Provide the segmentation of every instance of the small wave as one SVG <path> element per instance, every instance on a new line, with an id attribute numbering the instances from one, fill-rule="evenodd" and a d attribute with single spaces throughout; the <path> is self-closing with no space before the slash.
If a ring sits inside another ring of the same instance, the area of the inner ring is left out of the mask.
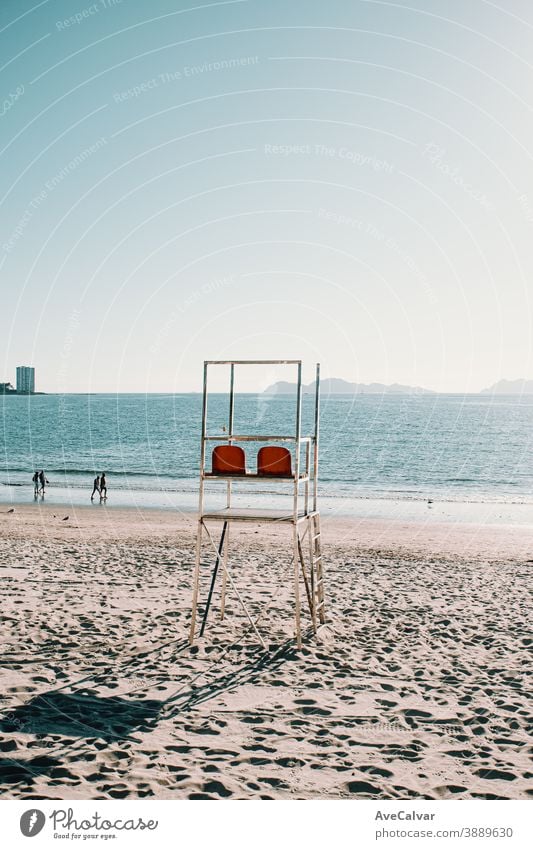
<path id="1" fill-rule="evenodd" d="M 353 490 L 333 491 L 327 488 L 319 488 L 319 498 L 332 502 L 394 502 L 418 504 L 427 503 L 429 496 L 434 506 L 459 503 L 466 504 L 516 506 L 533 505 L 533 497 L 526 493 L 522 498 L 505 493 L 479 493 L 457 492 L 456 497 L 450 497 L 450 491 L 441 492 L 434 490 L 429 493 L 392 490 L 369 491 L 361 490 Z M 158 486 L 152 475 L 152 486 L 143 486 L 141 481 L 110 481 L 109 491 L 170 496 L 196 494 L 198 489 L 197 479 L 190 478 L 186 479 L 188 486 Z M 69 482 L 52 481 L 47 485 L 47 491 L 57 491 L 69 492 L 90 491 L 92 484 Z M 257 489 L 253 491 L 254 498 L 281 496 L 288 494 L 278 489 Z M 0 481 L 0 486 L 24 489 L 28 491 L 33 490 L 33 483 L 15 483 L 8 481 Z"/>
<path id="2" fill-rule="evenodd" d="M 92 470 L 85 469 L 53 468 L 52 469 L 46 468 L 46 474 L 54 474 L 58 475 L 71 474 L 83 474 L 92 475 L 97 473 L 94 469 Z M 15 474 L 13 473 L 32 475 L 36 469 L 33 467 L 27 467 L 23 468 L 17 467 L 12 467 L 6 470 L 8 473 Z M 124 474 L 124 472 L 115 472 L 115 474 Z M 38 466 L 39 471 L 42 466 Z M 112 472 L 108 472 L 109 475 Z"/>
<path id="3" fill-rule="evenodd" d="M 476 479 L 465 477 L 452 477 L 448 478 L 444 478 L 442 483 L 478 483 Z"/>
<path id="4" fill-rule="evenodd" d="M 197 470 L 192 470 L 189 475 L 180 475 L 173 472 L 166 472 L 154 470 L 150 471 L 123 470 L 116 470 L 104 465 L 102 465 L 94 469 L 60 468 L 46 468 L 44 472 L 48 475 L 67 476 L 89 476 L 93 477 L 100 474 L 104 471 L 108 477 L 115 476 L 125 478 L 164 478 L 180 480 L 188 480 L 192 477 L 197 477 Z M 35 468 L 18 468 L 15 467 L 3 470 L 8 474 L 16 474 L 33 475 Z"/>

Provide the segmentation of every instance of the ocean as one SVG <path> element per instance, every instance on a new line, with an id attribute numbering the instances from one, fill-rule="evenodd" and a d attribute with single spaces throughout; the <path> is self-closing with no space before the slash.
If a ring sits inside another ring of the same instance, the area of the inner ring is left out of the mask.
<path id="1" fill-rule="evenodd" d="M 322 398 L 320 443 L 319 494 L 327 509 L 347 516 L 361 511 L 361 505 L 388 503 L 402 504 L 402 517 L 427 508 L 428 502 L 453 511 L 452 505 L 498 505 L 499 515 L 521 515 L 529 520 L 533 499 L 533 397 L 468 395 L 371 395 L 331 396 Z M 194 394 L 162 394 L 4 396 L 0 398 L 2 422 L 1 436 L 0 501 L 11 504 L 33 502 L 32 471 L 43 468 L 50 482 L 45 499 L 53 503 L 88 504 L 95 474 L 107 471 L 110 505 L 164 507 L 187 511 L 195 509 L 198 479 L 201 396 Z M 235 432 L 288 434 L 294 431 L 294 401 L 290 396 L 236 395 Z M 211 395 L 207 422 L 212 433 L 220 433 L 228 418 L 226 395 Z M 251 505 L 277 498 L 281 485 L 242 483 L 243 496 Z M 302 433 L 311 433 L 313 397 L 305 396 Z M 246 446 L 249 469 L 254 467 L 257 443 Z M 210 484 L 214 504 L 221 490 L 221 483 Z"/>

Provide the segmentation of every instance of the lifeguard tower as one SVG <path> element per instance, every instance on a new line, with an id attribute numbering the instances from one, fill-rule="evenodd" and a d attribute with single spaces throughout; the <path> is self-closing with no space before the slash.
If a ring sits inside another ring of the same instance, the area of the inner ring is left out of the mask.
<path id="1" fill-rule="evenodd" d="M 298 648 L 302 643 L 301 606 L 302 583 L 305 590 L 313 632 L 325 622 L 324 579 L 321 545 L 320 518 L 317 500 L 319 442 L 320 366 L 316 364 L 316 386 L 314 394 L 314 425 L 312 434 L 302 435 L 302 362 L 298 360 L 204 361 L 198 522 L 193 586 L 192 613 L 189 642 L 193 644 L 196 636 L 202 561 L 202 545 L 206 537 L 216 555 L 209 590 L 203 611 L 200 637 L 204 632 L 218 574 L 222 570 L 220 598 L 220 619 L 224 618 L 226 589 L 229 583 L 262 645 L 266 645 L 248 609 L 234 582 L 229 562 L 230 525 L 235 522 L 275 523 L 292 528 L 291 537 L 294 595 L 295 635 Z M 296 390 L 293 433 L 261 435 L 234 432 L 235 394 L 235 371 L 241 366 L 287 366 L 296 374 Z M 271 508 L 243 508 L 234 505 L 233 485 L 242 480 L 257 482 L 264 488 L 265 481 L 275 481 L 286 486 L 286 495 L 292 499 L 287 509 Z M 208 389 L 208 376 L 210 368 L 229 367 L 229 404 L 227 432 L 216 434 L 207 433 Z M 225 507 L 218 509 L 205 509 L 205 487 L 213 480 L 226 480 Z M 210 528 L 222 525 L 217 545 Z M 260 451 L 250 453 L 255 443 L 262 443 Z M 307 559 L 304 553 L 304 543 L 307 536 Z M 247 458 L 242 444 L 250 454 Z"/>

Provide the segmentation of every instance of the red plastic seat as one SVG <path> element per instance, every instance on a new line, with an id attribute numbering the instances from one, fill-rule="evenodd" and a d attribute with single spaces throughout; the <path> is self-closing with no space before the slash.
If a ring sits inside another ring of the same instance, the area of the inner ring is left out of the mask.
<path id="1" fill-rule="evenodd" d="M 257 460 L 258 466 L 257 471 L 258 475 L 282 477 L 288 477 L 292 476 L 291 460 L 291 454 L 288 449 L 280 446 L 266 446 L 259 449 Z"/>
<path id="2" fill-rule="evenodd" d="M 241 447 L 233 445 L 221 445 L 215 447 L 212 454 L 212 475 L 246 475 L 245 456 L 244 450 Z"/>

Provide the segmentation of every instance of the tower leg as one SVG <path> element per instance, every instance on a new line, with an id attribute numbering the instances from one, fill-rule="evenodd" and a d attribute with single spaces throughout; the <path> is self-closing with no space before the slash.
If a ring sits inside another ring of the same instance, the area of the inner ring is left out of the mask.
<path id="1" fill-rule="evenodd" d="M 220 564 L 222 560 L 222 555 L 224 548 L 224 544 L 226 533 L 228 526 L 228 522 L 224 522 L 220 540 L 218 548 L 216 560 L 214 565 L 210 587 L 206 603 L 202 622 L 200 630 L 200 637 L 202 637 L 204 633 L 210 608 Z"/>
<path id="2" fill-rule="evenodd" d="M 307 575 L 305 561 L 301 541 L 298 536 L 298 545 L 299 557 L 302 573 L 310 613 L 313 623 L 313 628 L 316 633 L 316 629 L 314 613 L 314 601 Z"/>
<path id="3" fill-rule="evenodd" d="M 313 519 L 314 525 L 314 557 L 316 570 L 317 606 L 319 620 L 322 625 L 326 620 L 325 613 L 324 573 L 321 543 L 320 515 L 316 514 Z"/>
<path id="4" fill-rule="evenodd" d="M 229 545 L 230 523 L 227 523 L 226 538 L 223 556 L 223 563 L 221 593 L 220 616 L 220 620 L 224 620 L 225 610 L 225 604 L 227 584 L 227 566 L 229 549 Z"/>
<path id="5" fill-rule="evenodd" d="M 194 644 L 195 636 L 197 611 L 198 603 L 200 570 L 201 550 L 203 527 L 201 519 L 198 523 L 196 547 L 195 563 L 193 579 L 193 593 L 192 604 L 191 621 L 189 637 L 190 646 Z"/>
<path id="6" fill-rule="evenodd" d="M 307 518 L 307 522 L 309 550 L 310 578 L 310 591 L 311 603 L 310 605 L 313 628 L 316 635 L 317 629 L 317 622 L 316 611 L 317 607 L 316 598 L 316 582 L 315 575 L 316 567 L 314 555 L 313 537 L 313 522 L 311 518 Z"/>
<path id="7" fill-rule="evenodd" d="M 298 649 L 302 647 L 301 632 L 301 619 L 300 602 L 299 579 L 299 552 L 298 547 L 299 541 L 297 524 L 294 522 L 293 529 L 293 553 L 294 575 L 295 610 L 296 640 Z"/>

